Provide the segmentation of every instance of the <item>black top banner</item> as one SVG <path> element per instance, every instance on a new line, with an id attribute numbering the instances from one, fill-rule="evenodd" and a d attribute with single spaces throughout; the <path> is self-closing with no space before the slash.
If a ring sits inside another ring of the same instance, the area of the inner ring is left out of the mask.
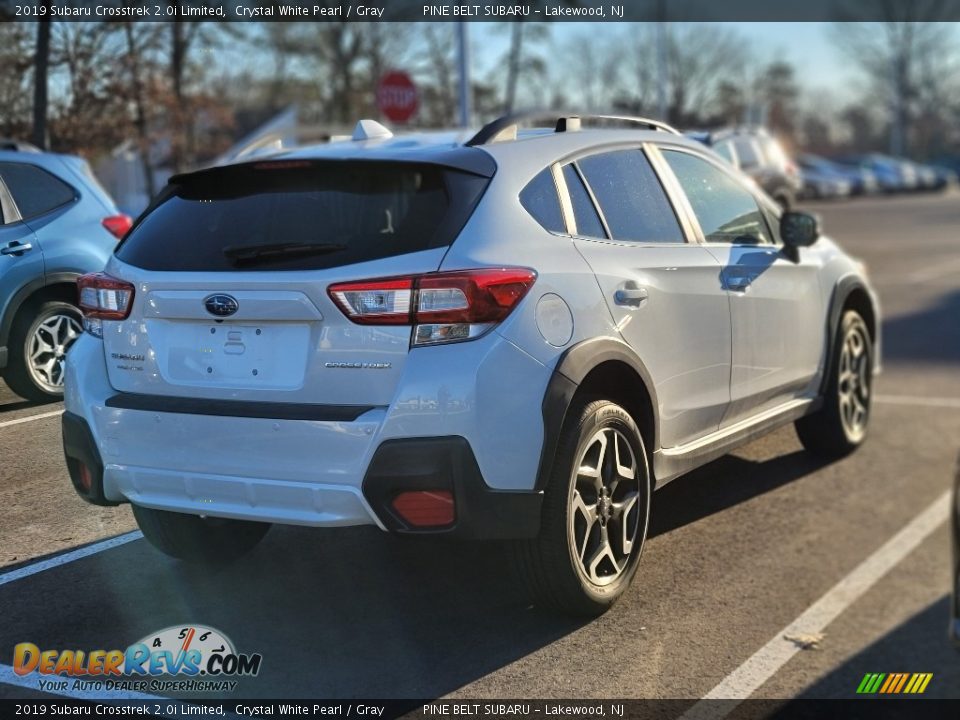
<path id="1" fill-rule="evenodd" d="M 696 21 L 725 22 L 921 21 L 950 22 L 960 20 L 960 0 L 913 1 L 891 2 L 887 0 L 815 0 L 771 2 L 767 0 L 539 0 L 524 2 L 426 2 L 422 0 L 372 0 L 368 2 L 329 0 L 186 0 L 180 3 L 160 0 L 0 0 L 0 15 L 4 20 L 23 21 L 49 20 L 62 21 L 133 20 L 144 21 L 173 21 L 298 22 L 652 22 Z"/>

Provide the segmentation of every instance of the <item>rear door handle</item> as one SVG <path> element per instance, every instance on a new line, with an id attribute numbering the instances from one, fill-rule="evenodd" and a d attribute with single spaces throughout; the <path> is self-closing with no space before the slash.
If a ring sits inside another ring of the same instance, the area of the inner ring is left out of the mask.
<path id="1" fill-rule="evenodd" d="M 620 288 L 615 291 L 614 299 L 615 303 L 620 306 L 639 307 L 648 299 L 648 291 L 644 288 Z"/>
<path id="2" fill-rule="evenodd" d="M 32 243 L 21 243 L 14 241 L 5 247 L 0 248 L 0 255 L 19 255 L 33 249 Z"/>

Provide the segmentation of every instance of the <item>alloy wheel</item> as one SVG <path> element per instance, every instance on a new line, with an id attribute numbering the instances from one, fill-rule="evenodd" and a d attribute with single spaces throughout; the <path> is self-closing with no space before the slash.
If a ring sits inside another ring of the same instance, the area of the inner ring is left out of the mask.
<path id="1" fill-rule="evenodd" d="M 640 468 L 634 450 L 626 436 L 613 427 L 599 429 L 585 445 L 576 467 L 569 500 L 568 543 L 579 572 L 593 585 L 604 586 L 613 583 L 628 569 L 632 556 L 639 548 L 640 518 L 646 518 L 646 501 L 640 494 Z"/>
<path id="2" fill-rule="evenodd" d="M 844 338 L 840 356 L 838 383 L 838 390 L 841 419 L 845 430 L 852 441 L 857 441 L 862 438 L 866 431 L 869 416 L 871 371 L 868 344 L 864 328 L 855 325 L 849 329 Z"/>
<path id="3" fill-rule="evenodd" d="M 29 340 L 28 365 L 31 376 L 36 384 L 48 392 L 58 392 L 63 386 L 65 356 L 72 344 L 82 333 L 82 327 L 75 317 L 62 313 L 58 313 L 50 316 L 38 324 Z"/>

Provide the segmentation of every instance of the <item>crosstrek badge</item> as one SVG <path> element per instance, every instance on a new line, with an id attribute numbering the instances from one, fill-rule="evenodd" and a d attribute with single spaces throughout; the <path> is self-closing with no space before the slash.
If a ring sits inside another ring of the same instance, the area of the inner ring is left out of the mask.
<path id="1" fill-rule="evenodd" d="M 231 640 L 223 633 L 213 628 L 199 625 L 169 627 L 145 637 L 122 650 L 42 649 L 34 643 L 26 642 L 17 644 L 14 648 L 13 668 L 15 673 L 22 676 L 37 673 L 44 675 L 64 675 L 72 677 L 99 676 L 103 677 L 181 675 L 192 676 L 257 676 L 263 658 L 260 653 L 246 654 L 237 652 Z"/>

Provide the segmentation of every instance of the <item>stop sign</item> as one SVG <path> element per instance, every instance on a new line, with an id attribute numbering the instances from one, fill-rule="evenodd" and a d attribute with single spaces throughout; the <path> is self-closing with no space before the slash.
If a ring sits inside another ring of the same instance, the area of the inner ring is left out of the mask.
<path id="1" fill-rule="evenodd" d="M 381 113 L 389 120 L 398 123 L 406 123 L 411 119 L 418 109 L 418 90 L 410 77 L 406 72 L 393 70 L 383 75 L 379 83 L 377 91 L 377 104 Z"/>

